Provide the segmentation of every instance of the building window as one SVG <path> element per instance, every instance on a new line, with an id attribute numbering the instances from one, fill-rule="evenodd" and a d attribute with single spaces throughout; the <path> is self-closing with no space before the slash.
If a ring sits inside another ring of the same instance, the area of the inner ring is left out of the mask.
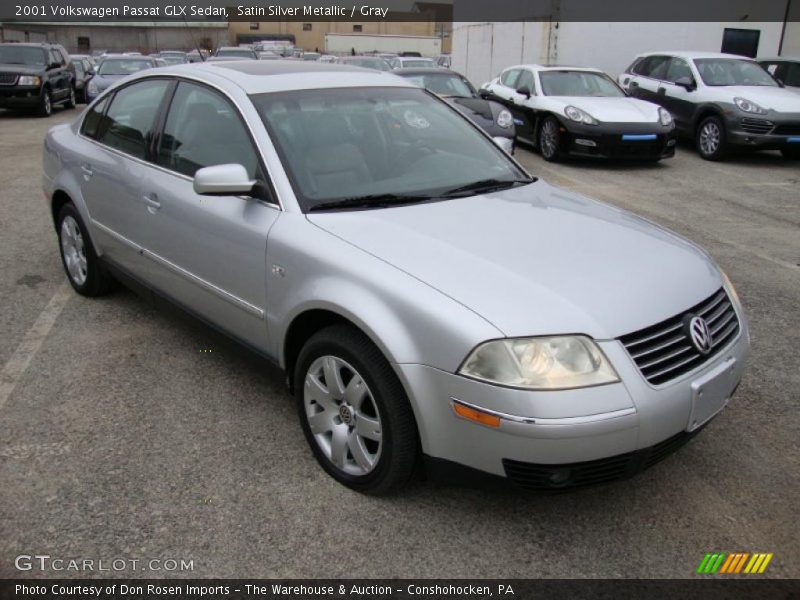
<path id="1" fill-rule="evenodd" d="M 753 58 L 757 57 L 760 34 L 760 30 L 725 28 L 724 31 L 721 52 L 745 56 Z"/>
<path id="2" fill-rule="evenodd" d="M 363 31 L 363 26 L 360 24 L 356 24 L 358 25 L 353 25 L 353 32 L 357 32 L 359 33 Z"/>
<path id="3" fill-rule="evenodd" d="M 257 30 L 261 27 L 260 26 L 259 22 L 250 22 L 249 25 L 249 29 L 252 30 Z"/>
<path id="4" fill-rule="evenodd" d="M 312 29 L 312 24 L 310 23 L 303 23 L 303 31 L 311 31 Z"/>
<path id="5" fill-rule="evenodd" d="M 78 37 L 77 40 L 78 53 L 88 53 L 90 50 L 90 39 L 87 37 Z"/>

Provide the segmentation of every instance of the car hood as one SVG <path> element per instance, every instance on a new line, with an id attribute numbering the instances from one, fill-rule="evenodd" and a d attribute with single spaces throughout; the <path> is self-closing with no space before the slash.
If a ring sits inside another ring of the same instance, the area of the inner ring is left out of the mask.
<path id="1" fill-rule="evenodd" d="M 509 337 L 581 332 L 597 339 L 611 339 L 664 320 L 700 302 L 722 286 L 720 274 L 707 254 L 686 240 L 632 214 L 540 181 L 514 189 L 468 198 L 383 209 L 311 213 L 307 217 L 314 224 L 420 280 L 482 316 Z"/>
<path id="2" fill-rule="evenodd" d="M 627 97 L 547 97 L 550 102 L 557 104 L 562 114 L 565 107 L 571 105 L 583 110 L 599 121 L 610 123 L 651 123 L 659 121 L 658 106 L 652 103 L 639 99 Z"/>
<path id="3" fill-rule="evenodd" d="M 0 63 L 0 72 L 12 73 L 24 75 L 35 75 L 40 74 L 45 71 L 45 67 L 41 66 L 21 64 L 10 64 Z"/>
<path id="4" fill-rule="evenodd" d="M 733 103 L 733 97 L 740 97 L 756 103 L 764 109 L 781 112 L 800 113 L 800 99 L 798 95 L 784 88 L 760 86 L 720 86 L 707 88 L 713 90 L 720 100 Z"/>

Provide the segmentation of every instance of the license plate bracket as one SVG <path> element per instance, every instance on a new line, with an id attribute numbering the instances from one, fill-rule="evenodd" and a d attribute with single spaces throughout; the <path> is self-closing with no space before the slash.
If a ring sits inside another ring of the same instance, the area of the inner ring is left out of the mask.
<path id="1" fill-rule="evenodd" d="M 705 424 L 726 406 L 738 382 L 735 379 L 735 368 L 736 360 L 730 357 L 708 373 L 691 383 L 692 395 L 692 407 L 686 430 L 691 432 Z"/>

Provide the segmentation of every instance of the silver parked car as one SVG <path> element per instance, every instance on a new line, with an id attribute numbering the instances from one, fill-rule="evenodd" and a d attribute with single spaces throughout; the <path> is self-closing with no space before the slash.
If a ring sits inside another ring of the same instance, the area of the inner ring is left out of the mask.
<path id="1" fill-rule="evenodd" d="M 441 99 L 392 74 L 318 62 L 246 61 L 183 65 L 139 73 L 105 91 L 76 122 L 51 128 L 44 145 L 44 185 L 68 280 L 79 294 L 95 297 L 109 290 L 113 276 L 138 281 L 249 346 L 286 370 L 305 435 L 320 465 L 339 482 L 366 493 L 390 493 L 406 484 L 424 459 L 429 472 L 495 475 L 531 489 L 571 488 L 625 477 L 651 465 L 692 436 L 728 403 L 742 376 L 750 345 L 746 321 L 733 286 L 704 251 L 681 237 L 626 212 L 533 178 L 473 123 Z"/>

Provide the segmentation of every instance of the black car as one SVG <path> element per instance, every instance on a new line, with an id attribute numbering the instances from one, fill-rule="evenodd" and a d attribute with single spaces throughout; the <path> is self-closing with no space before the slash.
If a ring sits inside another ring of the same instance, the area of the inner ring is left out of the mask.
<path id="1" fill-rule="evenodd" d="M 513 154 L 515 135 L 515 127 L 512 114 L 497 102 L 481 98 L 472 84 L 463 76 L 456 72 L 440 68 L 398 68 L 391 73 L 410 80 L 415 84 L 441 97 L 489 134 L 508 153 Z"/>
<path id="2" fill-rule="evenodd" d="M 71 61 L 75 77 L 74 85 L 77 101 L 83 103 L 87 103 L 88 99 L 86 89 L 88 82 L 95 74 L 94 67 L 90 58 L 85 55 L 71 55 Z"/>
<path id="3" fill-rule="evenodd" d="M 45 43 L 1 43 L 0 48 L 0 108 L 35 110 L 40 116 L 49 117 L 54 105 L 61 105 L 72 109 L 76 104 L 75 77 L 69 55 L 61 45 Z"/>

